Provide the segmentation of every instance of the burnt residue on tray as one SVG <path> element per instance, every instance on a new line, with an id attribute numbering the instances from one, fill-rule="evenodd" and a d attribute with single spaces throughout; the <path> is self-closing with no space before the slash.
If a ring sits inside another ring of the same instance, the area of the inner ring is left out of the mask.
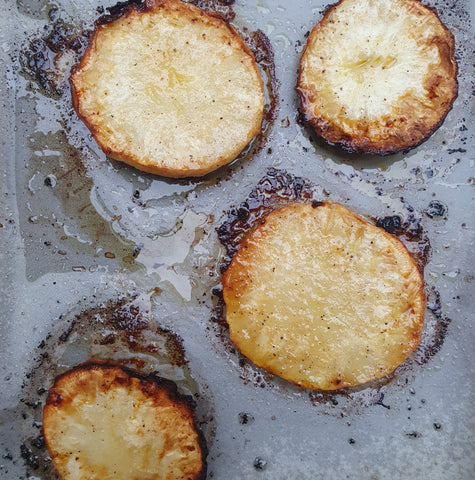
<path id="1" fill-rule="evenodd" d="M 421 340 L 419 345 L 415 352 L 414 361 L 421 365 L 426 363 L 439 352 L 444 343 L 451 320 L 443 312 L 440 297 L 440 293 L 433 287 L 426 286 L 427 308 L 431 315 L 426 315 L 425 322 L 425 326 Z"/>
<path id="2" fill-rule="evenodd" d="M 49 15 L 51 24 L 45 26 L 43 34 L 30 39 L 28 45 L 22 48 L 19 59 L 21 68 L 20 73 L 37 84 L 44 95 L 53 98 L 58 98 L 64 91 L 68 84 L 67 79 L 71 70 L 85 50 L 88 43 L 91 32 L 78 25 L 68 23 L 59 16 L 57 8 L 51 8 Z"/>
<path id="3" fill-rule="evenodd" d="M 218 14 L 224 20 L 228 22 L 232 22 L 235 18 L 235 13 L 233 7 L 235 0 L 192 0 L 189 2 L 206 11 L 212 12 Z"/>
<path id="4" fill-rule="evenodd" d="M 255 59 L 261 70 L 267 95 L 264 112 L 263 123 L 261 130 L 259 146 L 263 146 L 265 135 L 277 117 L 278 113 L 278 93 L 280 85 L 276 77 L 274 55 L 273 49 L 269 39 L 260 29 L 247 35 L 244 35 L 244 39 L 254 55 Z"/>
<path id="5" fill-rule="evenodd" d="M 401 216 L 390 216 L 374 219 L 376 225 L 391 234 L 395 236 L 404 244 L 418 266 L 422 273 L 430 258 L 431 250 L 429 239 L 421 224 L 421 220 L 411 213 L 404 221 Z"/>
<path id="6" fill-rule="evenodd" d="M 157 375 L 174 381 L 182 393 L 190 395 L 201 404 L 200 423 L 202 430 L 212 437 L 213 427 L 211 419 L 211 409 L 207 399 L 201 393 L 190 373 L 182 339 L 174 332 L 156 323 L 151 316 L 151 297 L 161 294 L 156 289 L 146 295 L 124 295 L 84 310 L 72 315 L 65 315 L 58 319 L 59 329 L 49 334 L 38 346 L 32 369 L 26 376 L 22 389 L 18 413 L 23 420 L 21 424 L 23 443 L 11 449 L 23 460 L 28 476 L 34 474 L 45 480 L 59 479 L 49 457 L 42 433 L 42 411 L 48 391 L 55 377 L 67 370 L 92 358 L 112 362 L 121 366 L 132 368 L 145 375 Z"/>
<path id="7" fill-rule="evenodd" d="M 415 366 L 426 362 L 437 353 L 444 340 L 450 320 L 442 315 L 436 291 L 428 287 L 428 313 L 420 345 L 413 354 L 399 367 L 393 372 L 385 377 L 359 386 L 327 392 L 301 389 L 257 367 L 248 359 L 242 355 L 230 340 L 228 326 L 225 319 L 225 306 L 220 285 L 213 289 L 215 304 L 211 318 L 214 333 L 224 345 L 225 351 L 239 367 L 241 380 L 259 387 L 285 391 L 289 388 L 297 388 L 308 395 L 312 405 L 324 405 L 341 415 L 361 411 L 369 406 L 379 406 L 390 410 L 390 405 L 383 399 L 390 384 L 406 385 L 411 376 L 410 371 Z M 244 239 L 263 219 L 271 211 L 295 202 L 312 203 L 316 208 L 329 197 L 329 193 L 305 179 L 293 176 L 285 171 L 272 168 L 258 183 L 245 200 L 225 213 L 224 221 L 217 229 L 218 237 L 225 249 L 225 253 L 220 260 L 221 273 L 225 272 Z M 430 258 L 431 251 L 430 242 L 422 224 L 422 216 L 418 217 L 413 208 L 401 199 L 407 214 L 385 216 L 371 219 L 373 223 L 396 237 L 404 244 L 422 272 Z"/>
<path id="8" fill-rule="evenodd" d="M 71 339 L 71 335 L 90 336 L 93 345 L 109 346 L 113 345 L 117 352 L 118 346 L 125 346 L 128 352 L 139 354 L 137 358 L 132 356 L 123 360 L 118 360 L 118 363 L 133 363 L 136 368 L 142 369 L 146 366 L 143 361 L 138 359 L 143 354 L 154 354 L 166 358 L 167 362 L 178 367 L 186 367 L 187 362 L 181 337 L 168 329 L 156 324 L 150 317 L 150 310 L 144 310 L 143 306 L 138 298 L 124 297 L 82 312 L 74 317 L 67 329 L 58 336 L 58 345 L 68 343 Z"/>
<path id="9" fill-rule="evenodd" d="M 244 237 L 257 226 L 259 221 L 274 209 L 295 202 L 310 202 L 313 195 L 313 188 L 310 182 L 302 178 L 296 177 L 282 170 L 271 168 L 259 182 L 246 199 L 240 205 L 229 210 L 224 221 L 217 229 L 218 237 L 226 250 L 226 255 L 223 259 L 220 268 L 221 272 L 225 271 L 237 251 Z"/>

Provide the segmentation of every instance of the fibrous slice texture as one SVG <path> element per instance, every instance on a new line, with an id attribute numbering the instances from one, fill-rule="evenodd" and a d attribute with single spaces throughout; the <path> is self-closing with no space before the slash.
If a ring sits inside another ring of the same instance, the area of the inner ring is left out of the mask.
<path id="1" fill-rule="evenodd" d="M 149 172 L 171 177 L 201 176 L 235 159 L 260 130 L 264 103 L 263 83 L 253 55 L 237 31 L 219 17 L 180 0 L 146 0 L 143 5 L 128 8 L 119 18 L 97 25 L 87 50 L 71 78 L 73 103 L 77 112 L 107 155 Z"/>
<path id="2" fill-rule="evenodd" d="M 297 90 L 300 96 L 304 116 L 318 135 L 328 142 L 353 152 L 379 154 L 387 154 L 411 148 L 421 143 L 437 129 L 448 113 L 457 95 L 456 63 L 454 56 L 454 39 L 449 30 L 443 25 L 434 11 L 415 0 L 342 0 L 329 9 L 310 34 L 301 59 Z"/>
<path id="3" fill-rule="evenodd" d="M 196 428 L 193 408 L 188 398 L 179 394 L 173 382 L 152 376 L 143 376 L 131 370 L 112 364 L 90 361 L 71 370 L 58 377 L 49 392 L 43 415 L 43 426 L 45 438 L 53 463 L 63 480 L 193 480 L 205 478 L 206 464 L 206 448 L 200 433 Z"/>
<path id="4" fill-rule="evenodd" d="M 399 240 L 339 204 L 324 203 L 317 207 L 299 202 L 272 212 L 244 240 L 223 277 L 223 292 L 231 339 L 247 357 L 256 364 L 296 384 L 313 389 L 331 390 L 358 385 L 387 375 L 403 362 L 419 343 L 424 321 L 425 303 L 423 278 L 413 259 Z"/>

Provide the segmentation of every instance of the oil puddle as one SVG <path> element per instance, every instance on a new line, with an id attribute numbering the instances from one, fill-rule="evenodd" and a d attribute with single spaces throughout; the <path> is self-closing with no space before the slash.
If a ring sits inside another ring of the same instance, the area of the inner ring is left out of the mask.
<path id="1" fill-rule="evenodd" d="M 169 282 L 182 298 L 189 301 L 193 282 L 180 266 L 197 242 L 196 235 L 213 219 L 190 210 L 190 198 L 217 184 L 224 177 L 229 178 L 258 152 L 265 144 L 278 107 L 278 83 L 276 79 L 273 52 L 268 39 L 261 31 L 250 31 L 238 22 L 231 1 L 194 1 L 201 8 L 217 12 L 240 32 L 254 54 L 264 80 L 266 98 L 262 131 L 231 164 L 201 179 L 170 180 L 143 173 L 106 157 L 72 108 L 68 81 L 72 68 L 78 63 L 91 37 L 94 26 L 112 20 L 129 8 L 138 8 L 138 1 L 122 2 L 107 8 L 86 9 L 75 17 L 75 7 L 52 3 L 42 4 L 37 13 L 46 21 L 43 31 L 30 35 L 19 55 L 19 81 L 17 109 L 21 113 L 17 120 L 18 181 L 19 203 L 23 237 L 26 244 L 28 278 L 32 281 L 51 271 L 55 272 L 107 270 L 111 274 L 142 269 L 155 280 Z"/>
<path id="2" fill-rule="evenodd" d="M 107 220 L 99 214 L 92 204 L 90 197 L 93 185 L 80 158 L 80 153 L 70 146 L 63 132 L 45 134 L 37 133 L 30 145 L 32 150 L 25 160 L 24 168 L 18 168 L 16 177 L 17 187 L 17 202 L 20 214 L 20 230 L 24 240 L 27 275 L 28 280 L 33 281 L 49 272 L 94 271 L 105 268 L 115 271 L 134 268 L 132 255 L 135 245 L 130 241 L 118 237 Z M 41 146 L 38 150 L 38 142 Z"/>

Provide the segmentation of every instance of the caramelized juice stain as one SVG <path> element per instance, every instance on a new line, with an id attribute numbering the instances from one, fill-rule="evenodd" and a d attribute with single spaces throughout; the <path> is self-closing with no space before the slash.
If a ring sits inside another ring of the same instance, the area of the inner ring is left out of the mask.
<path id="1" fill-rule="evenodd" d="M 53 271 L 93 271 L 99 268 L 124 269 L 139 268 L 134 266 L 133 251 L 136 244 L 119 238 L 110 225 L 97 211 L 91 203 L 90 195 L 93 184 L 81 159 L 81 152 L 70 146 L 63 131 L 45 135 L 38 133 L 31 137 L 25 153 L 30 155 L 25 160 L 25 168 L 17 168 L 17 199 L 20 215 L 21 231 L 25 245 L 25 254 L 28 279 L 32 281 L 46 273 Z"/>
<path id="2" fill-rule="evenodd" d="M 57 99 L 64 94 L 68 85 L 67 80 L 72 69 L 84 52 L 90 37 L 91 33 L 82 26 L 68 23 L 59 16 L 58 8 L 50 9 L 50 17 L 51 23 L 45 26 L 45 33 L 33 37 L 20 53 L 19 62 L 21 67 L 20 72 L 24 77 L 34 82 L 39 88 L 41 93 L 48 97 Z"/>
<path id="3" fill-rule="evenodd" d="M 228 22 L 232 22 L 235 18 L 236 15 L 233 9 L 233 5 L 235 2 L 235 0 L 192 0 L 189 2 L 204 10 L 217 13 L 223 19 Z"/>

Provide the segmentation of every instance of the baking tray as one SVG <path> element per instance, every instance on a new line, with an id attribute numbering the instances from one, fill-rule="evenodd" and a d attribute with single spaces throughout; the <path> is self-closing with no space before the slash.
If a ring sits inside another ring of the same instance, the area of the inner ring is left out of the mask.
<path id="1" fill-rule="evenodd" d="M 41 437 L 41 408 L 54 375 L 92 356 L 116 358 L 144 371 L 153 371 L 177 381 L 181 390 L 196 397 L 198 416 L 208 443 L 208 479 L 468 479 L 474 476 L 472 393 L 473 379 L 474 213 L 473 96 L 473 1 L 429 1 L 455 36 L 459 71 L 459 96 L 441 128 L 427 141 L 409 153 L 386 157 L 352 157 L 316 143 L 299 119 L 295 86 L 298 62 L 307 34 L 322 15 L 324 1 L 240 0 L 233 2 L 200 2 L 218 7 L 254 45 L 267 86 L 267 111 L 264 134 L 234 163 L 198 181 L 171 181 L 145 174 L 106 158 L 72 111 L 66 75 L 82 45 L 81 35 L 112 2 L 76 1 L 0 0 L 1 116 L 2 216 L 0 220 L 1 290 L 0 358 L 2 363 L 0 477 L 7 479 L 56 479 Z M 227 220 L 227 210 L 240 205 L 257 186 L 281 182 L 295 186 L 295 178 L 309 180 L 316 198 L 331 198 L 370 218 L 397 217 L 415 222 L 431 244 L 425 274 L 428 302 L 427 319 L 422 346 L 389 378 L 349 391 L 323 393 L 297 388 L 254 367 L 233 349 L 220 319 L 220 268 L 227 254 L 215 230 Z"/>

